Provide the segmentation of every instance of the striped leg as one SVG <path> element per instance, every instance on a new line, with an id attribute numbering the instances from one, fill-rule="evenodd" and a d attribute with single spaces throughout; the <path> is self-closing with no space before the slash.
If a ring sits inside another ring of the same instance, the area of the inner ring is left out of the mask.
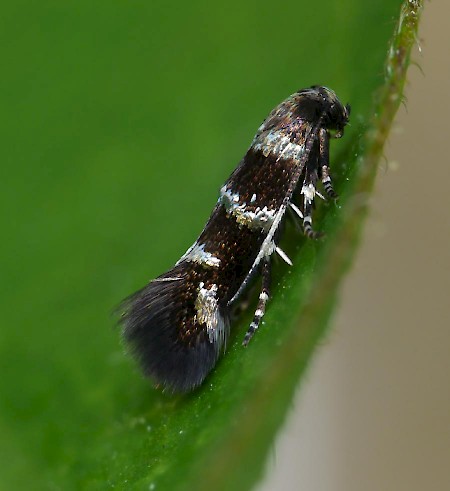
<path id="1" fill-rule="evenodd" d="M 337 193 L 334 190 L 329 172 L 329 137 L 328 133 L 326 129 L 322 128 L 319 133 L 319 166 L 321 174 L 321 179 L 325 190 L 327 195 L 332 199 L 337 199 L 338 197 Z"/>
<path id="2" fill-rule="evenodd" d="M 314 202 L 305 195 L 304 200 L 304 210 L 303 225 L 304 233 L 307 237 L 311 239 L 315 239 L 319 238 L 322 234 L 316 231 L 312 227 L 312 203 Z"/>
<path id="3" fill-rule="evenodd" d="M 315 231 L 312 227 L 312 212 L 315 195 L 318 194 L 315 187 L 315 183 L 317 179 L 317 174 L 309 177 L 313 182 L 306 183 L 307 181 L 304 182 L 301 193 L 304 199 L 303 210 L 303 229 L 304 233 L 307 237 L 312 239 L 316 239 L 324 235 L 320 232 Z"/>
<path id="4" fill-rule="evenodd" d="M 337 199 L 338 195 L 335 191 L 333 187 L 331 178 L 329 174 L 329 167 L 327 166 L 323 166 L 322 169 L 322 182 L 326 193 L 329 197 L 333 199 Z"/>
<path id="5" fill-rule="evenodd" d="M 264 261 L 262 268 L 262 287 L 257 306 L 252 323 L 250 325 L 246 333 L 242 345 L 247 346 L 249 342 L 258 328 L 260 324 L 261 320 L 264 315 L 267 301 L 268 301 L 270 294 L 269 290 L 270 286 L 270 272 L 271 270 L 270 259 L 268 256 Z"/>

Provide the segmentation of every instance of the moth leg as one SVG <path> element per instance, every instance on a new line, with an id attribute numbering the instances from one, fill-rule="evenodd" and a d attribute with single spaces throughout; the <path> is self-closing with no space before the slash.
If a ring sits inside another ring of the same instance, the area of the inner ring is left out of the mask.
<path id="1" fill-rule="evenodd" d="M 312 206 L 313 200 L 308 198 L 305 193 L 304 204 L 304 210 L 303 227 L 304 233 L 308 238 L 315 239 L 319 238 L 323 233 L 315 231 L 312 227 Z"/>
<path id="2" fill-rule="evenodd" d="M 327 195 L 332 199 L 337 199 L 338 195 L 335 191 L 332 184 L 332 180 L 329 171 L 329 134 L 325 128 L 321 128 L 319 132 L 319 165 L 321 180 Z"/>
<path id="3" fill-rule="evenodd" d="M 317 193 L 315 185 L 318 179 L 316 170 L 307 175 L 302 187 L 301 193 L 303 196 L 303 232 L 307 237 L 312 239 L 316 239 L 324 235 L 320 232 L 315 231 L 312 227 L 312 213 L 314 202 L 314 198 Z"/>
<path id="4" fill-rule="evenodd" d="M 259 326 L 263 317 L 265 312 L 266 304 L 270 296 L 270 290 L 271 268 L 270 258 L 268 256 L 264 261 L 262 267 L 262 286 L 256 310 L 252 321 L 246 333 L 242 345 L 247 346 L 249 342 L 255 333 Z"/>
<path id="5" fill-rule="evenodd" d="M 304 216 L 303 214 L 297 206 L 291 201 L 289 204 L 290 205 L 290 209 L 294 212 L 296 216 L 302 220 L 303 220 Z"/>

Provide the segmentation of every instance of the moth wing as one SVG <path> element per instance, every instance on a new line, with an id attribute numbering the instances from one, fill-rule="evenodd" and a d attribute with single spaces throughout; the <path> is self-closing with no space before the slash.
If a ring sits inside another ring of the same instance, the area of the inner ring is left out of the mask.
<path id="1" fill-rule="evenodd" d="M 193 281 L 195 265 L 184 260 L 171 270 L 150 283 L 123 302 L 121 322 L 123 329 L 123 337 L 140 364 L 144 373 L 159 384 L 174 392 L 186 392 L 201 384 L 204 379 L 214 366 L 225 346 L 229 328 L 228 314 L 213 302 L 208 302 L 208 297 L 201 293 L 206 277 L 207 270 L 202 271 L 203 282 Z"/>

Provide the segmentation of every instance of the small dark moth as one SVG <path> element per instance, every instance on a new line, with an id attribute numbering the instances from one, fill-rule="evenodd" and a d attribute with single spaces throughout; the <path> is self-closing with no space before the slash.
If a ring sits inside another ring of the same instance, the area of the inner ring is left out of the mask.
<path id="1" fill-rule="evenodd" d="M 124 338 L 136 356 L 145 374 L 171 391 L 186 392 L 201 384 L 225 348 L 228 333 L 231 308 L 257 272 L 262 274 L 262 285 L 253 319 L 244 337 L 243 344 L 247 345 L 260 324 L 269 298 L 271 256 L 275 251 L 290 265 L 290 260 L 278 245 L 280 225 L 289 207 L 302 221 L 304 233 L 312 239 L 320 235 L 312 229 L 312 210 L 315 196 L 324 197 L 315 189 L 319 180 L 329 198 L 336 198 L 329 171 L 329 137 L 340 138 L 349 119 L 350 107 L 342 105 L 333 91 L 320 85 L 297 91 L 276 107 L 259 128 L 247 153 L 221 189 L 218 201 L 204 229 L 197 240 L 171 269 L 154 280 L 123 303 L 122 325 Z"/>

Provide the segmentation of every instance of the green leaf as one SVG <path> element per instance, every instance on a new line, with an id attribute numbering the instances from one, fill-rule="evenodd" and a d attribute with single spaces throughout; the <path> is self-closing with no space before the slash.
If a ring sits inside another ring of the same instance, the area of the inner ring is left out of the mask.
<path id="1" fill-rule="evenodd" d="M 7 67 L 2 77 L 2 123 L 4 173 L 0 207 L 5 231 L 1 252 L 3 328 L 0 333 L 0 489 L 65 489 L 246 490 L 262 476 L 266 456 L 314 349 L 324 334 L 340 280 L 348 267 L 357 242 L 380 156 L 401 97 L 422 4 L 420 0 L 341 1 L 249 2 L 90 2 L 43 2 L 31 6 L 18 1 L 4 8 L 2 58 Z M 288 224 L 282 244 L 294 262 L 293 269 L 277 264 L 272 298 L 263 325 L 246 350 L 240 343 L 252 314 L 249 310 L 235 322 L 228 351 L 200 389 L 186 396 L 170 396 L 150 387 L 121 348 L 109 311 L 124 297 L 172 265 L 195 239 L 216 199 L 218 189 L 244 153 L 257 127 L 272 107 L 297 89 L 319 83 L 333 88 L 342 101 L 352 103 L 351 126 L 343 139 L 332 143 L 332 167 L 340 197 L 338 204 L 322 204 L 317 211 L 316 226 L 328 234 L 322 241 L 307 241 Z"/>

